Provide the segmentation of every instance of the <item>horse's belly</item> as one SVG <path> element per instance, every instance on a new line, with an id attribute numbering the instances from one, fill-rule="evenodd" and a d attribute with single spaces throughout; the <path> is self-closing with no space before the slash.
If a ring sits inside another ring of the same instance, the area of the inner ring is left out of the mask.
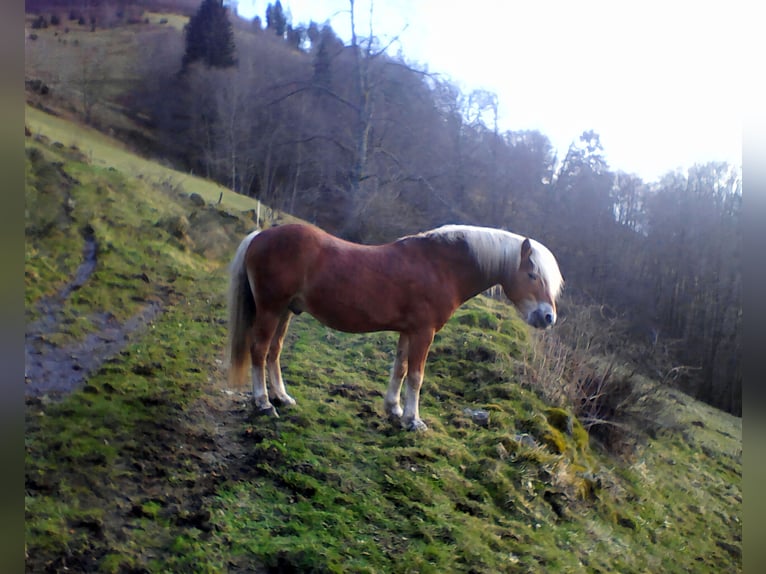
<path id="1" fill-rule="evenodd" d="M 404 266 L 383 256 L 378 252 L 365 249 L 360 253 L 355 250 L 338 254 L 313 269 L 313 273 L 304 284 L 300 294 L 305 309 L 323 323 L 337 330 L 349 332 L 404 331 L 410 328 L 412 323 L 429 319 L 412 315 L 427 313 L 428 305 L 423 304 L 423 288 L 417 271 L 412 271 L 412 265 Z"/>
<path id="2" fill-rule="evenodd" d="M 389 304 L 367 305 L 352 301 L 325 301 L 319 304 L 309 301 L 302 307 L 322 323 L 336 330 L 354 333 L 394 330 L 399 331 L 405 328 L 405 318 L 403 313 L 397 312 L 393 306 Z"/>

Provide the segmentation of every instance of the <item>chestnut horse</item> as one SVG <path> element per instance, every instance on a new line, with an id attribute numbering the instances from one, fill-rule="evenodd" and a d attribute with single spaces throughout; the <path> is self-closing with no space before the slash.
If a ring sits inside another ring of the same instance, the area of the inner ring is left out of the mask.
<path id="1" fill-rule="evenodd" d="M 291 316 L 306 311 L 332 329 L 349 332 L 395 331 L 400 336 L 384 404 L 387 415 L 400 418 L 403 427 L 413 430 L 427 429 L 419 414 L 419 398 L 426 358 L 435 334 L 462 303 L 498 283 L 529 325 L 544 329 L 556 323 L 556 300 L 564 283 L 555 258 L 547 248 L 535 241 L 503 230 L 461 225 L 449 225 L 377 246 L 355 244 L 335 237 L 311 225 L 290 224 L 250 233 L 241 243 L 231 263 L 229 295 L 229 343 L 230 381 L 233 386 L 243 385 L 249 361 L 252 367 L 253 398 L 257 411 L 278 417 L 272 402 L 290 406 L 296 402 L 286 391 L 278 361 Z M 400 405 L 400 393 L 405 377 L 407 382 L 404 409 Z"/>

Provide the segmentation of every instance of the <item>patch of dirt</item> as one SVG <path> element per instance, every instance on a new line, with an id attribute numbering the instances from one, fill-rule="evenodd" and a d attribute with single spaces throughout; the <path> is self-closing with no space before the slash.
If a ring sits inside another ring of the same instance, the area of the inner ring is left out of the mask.
<path id="1" fill-rule="evenodd" d="M 251 411 L 247 395 L 211 391 L 187 407 L 176 421 L 154 421 L 141 431 L 144 436 L 138 437 L 132 451 L 124 453 L 122 458 L 125 464 L 130 464 L 134 480 L 120 486 L 121 491 L 130 502 L 130 506 L 122 516 L 113 516 L 117 528 L 124 528 L 125 519 L 137 514 L 137 503 L 148 500 L 157 501 L 163 509 L 160 513 L 182 527 L 195 527 L 205 532 L 211 529 L 206 501 L 221 484 L 234 477 L 239 479 L 248 474 L 250 451 L 246 444 L 244 429 Z M 177 476 L 187 476 L 183 481 L 176 480 Z"/>
<path id="2" fill-rule="evenodd" d="M 176 416 L 156 418 L 135 430 L 135 441 L 122 450 L 112 474 L 117 481 L 108 484 L 92 480 L 86 471 L 82 476 L 67 473 L 66 481 L 74 485 L 86 483 L 90 499 L 82 502 L 83 506 L 103 509 L 102 517 L 70 522 L 68 528 L 86 535 L 91 542 L 76 552 L 65 551 L 47 556 L 27 555 L 26 572 L 92 572 L 98 570 L 101 560 L 109 553 L 122 554 L 125 550 L 122 545 L 136 528 L 148 528 L 144 519 L 170 525 L 168 530 L 159 530 L 151 548 L 135 548 L 133 569 L 119 571 L 148 572 L 148 563 L 152 556 L 170 546 L 174 538 L 188 531 L 191 536 L 203 538 L 213 535 L 215 526 L 211 520 L 211 499 L 225 482 L 244 480 L 257 475 L 253 447 L 261 438 L 248 431 L 252 415 L 249 394 L 211 389 Z M 26 490 L 30 495 L 57 493 L 62 476 L 54 480 L 27 477 Z M 229 563 L 229 572 L 259 573 L 269 571 L 257 564 L 238 565 Z M 28 415 L 33 419 L 44 411 L 45 403 L 36 398 L 28 398 Z"/>
<path id="3" fill-rule="evenodd" d="M 68 297 L 87 282 L 97 267 L 98 246 L 92 228 L 88 226 L 83 231 L 84 242 L 83 261 L 76 271 L 73 278 L 58 293 L 39 302 L 37 308 L 41 316 L 37 321 L 27 325 L 25 339 L 25 392 L 27 396 L 58 395 L 70 392 L 82 383 L 107 360 L 125 347 L 135 333 L 139 332 L 163 310 L 161 304 L 156 301 L 147 302 L 139 312 L 124 323 L 119 323 L 108 312 L 91 317 L 91 321 L 96 325 L 97 330 L 83 339 L 67 345 L 57 345 L 50 341 L 49 336 L 60 331 L 61 312 Z"/>
<path id="4" fill-rule="evenodd" d="M 256 473 L 252 446 L 264 437 L 247 432 L 252 414 L 250 395 L 211 388 L 182 411 L 166 410 L 162 404 L 156 405 L 163 414 L 135 428 L 135 440 L 123 447 L 107 482 L 94 477 L 104 476 L 97 468 L 105 461 L 101 455 L 94 454 L 94 473 L 86 467 L 72 467 L 64 474 L 26 475 L 25 491 L 30 495 L 64 496 L 59 490 L 63 481 L 79 490 L 82 507 L 103 509 L 103 514 L 70 520 L 67 526 L 90 542 L 74 550 L 26 555 L 26 572 L 93 572 L 99 569 L 102 559 L 109 553 L 122 554 L 124 541 L 131 539 L 133 531 L 146 519 L 169 524 L 174 537 L 187 531 L 206 537 L 213 531 L 210 510 L 210 499 L 226 481 L 247 479 Z M 82 230 L 84 241 L 82 262 L 68 283 L 55 294 L 36 303 L 39 319 L 27 325 L 25 337 L 25 385 L 27 426 L 32 429 L 45 413 L 49 398 L 60 397 L 82 386 L 86 393 L 113 392 L 107 388 L 97 389 L 85 385 L 89 377 L 120 351 L 163 311 L 162 293 L 157 301 L 147 301 L 138 313 L 123 323 L 107 312 L 89 317 L 96 330 L 71 344 L 55 344 L 52 337 L 62 332 L 65 306 L 70 296 L 88 283 L 99 264 L 99 246 L 92 228 L 88 226 Z M 156 539 L 150 548 L 137 548 L 133 557 L 138 567 L 128 571 L 147 572 L 151 556 L 173 541 Z M 266 572 L 259 565 L 229 565 L 232 572 Z M 220 372 L 211 373 L 213 380 L 225 380 L 222 366 Z"/>

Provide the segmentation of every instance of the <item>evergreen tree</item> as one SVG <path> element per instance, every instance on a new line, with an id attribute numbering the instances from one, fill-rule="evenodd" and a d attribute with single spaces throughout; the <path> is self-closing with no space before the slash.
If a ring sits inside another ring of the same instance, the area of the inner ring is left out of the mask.
<path id="1" fill-rule="evenodd" d="M 277 0 L 274 5 L 268 4 L 266 12 L 267 28 L 273 30 L 276 35 L 280 37 L 284 37 L 287 26 L 287 18 L 284 13 L 280 0 Z"/>
<path id="2" fill-rule="evenodd" d="M 183 58 L 183 68 L 196 61 L 202 61 L 206 66 L 223 68 L 232 66 L 236 64 L 234 35 L 231 23 L 227 15 L 227 8 L 223 6 L 223 0 L 204 0 L 198 10 L 191 18 L 185 28 L 186 42 L 186 51 Z"/>
<path id="3" fill-rule="evenodd" d="M 308 33 L 312 43 L 312 49 L 314 52 L 313 69 L 314 68 L 313 78 L 314 84 L 325 89 L 330 89 L 332 78 L 331 65 L 332 61 L 343 48 L 343 43 L 335 34 L 329 24 L 325 24 L 320 31 L 309 29 Z"/>
<path id="4" fill-rule="evenodd" d="M 307 37 L 307 33 L 305 27 L 301 26 L 294 28 L 288 24 L 286 31 L 286 40 L 289 45 L 297 50 L 301 50 L 302 46 L 304 42 Z"/>

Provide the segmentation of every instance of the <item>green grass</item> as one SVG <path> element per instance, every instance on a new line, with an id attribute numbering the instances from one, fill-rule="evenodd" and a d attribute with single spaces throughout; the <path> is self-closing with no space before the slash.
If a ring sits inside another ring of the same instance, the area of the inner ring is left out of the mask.
<path id="1" fill-rule="evenodd" d="M 96 241 L 98 263 L 91 280 L 73 293 L 68 301 L 63 322 L 68 328 L 58 335 L 81 336 L 93 329 L 88 318 L 96 312 L 108 313 L 120 322 L 127 320 L 148 302 L 176 297 L 186 289 L 189 281 L 195 280 L 198 270 L 211 272 L 221 265 L 196 256 L 193 236 L 199 229 L 190 230 L 192 236 L 179 239 L 161 225 L 163 217 L 178 216 L 191 208 L 171 197 L 164 188 L 148 185 L 142 181 L 129 180 L 120 172 L 110 168 L 93 167 L 67 159 L 66 155 L 41 152 L 38 145 L 29 148 L 27 167 L 27 231 L 25 275 L 27 280 L 26 299 L 28 321 L 38 318 L 36 304 L 41 298 L 53 295 L 69 281 L 82 260 L 84 240 L 82 230 L 89 227 Z M 245 222 L 237 220 L 236 228 L 242 232 L 247 228 Z M 218 213 L 213 208 L 202 211 Z M 127 210 L 116 206 L 130 206 Z"/>
<path id="2" fill-rule="evenodd" d="M 93 153 L 79 154 L 61 136 L 78 130 L 32 109 L 29 119 L 51 141 L 64 141 L 64 148 L 27 138 L 27 317 L 35 317 L 35 303 L 61 286 L 80 264 L 83 226 L 90 224 L 100 245 L 97 273 L 65 303 L 64 314 L 71 319 L 53 339 L 75 340 L 90 328 L 88 317 L 106 311 L 123 320 L 146 300 L 161 299 L 165 309 L 127 349 L 108 360 L 83 388 L 60 400 L 28 400 L 26 411 L 26 539 L 29 570 L 219 572 L 741 572 L 741 422 L 674 392 L 664 395 L 660 431 L 628 459 L 613 458 L 594 445 L 569 409 L 546 404 L 522 377 L 530 337 L 528 329 L 507 305 L 480 296 L 463 306 L 436 337 L 427 365 L 420 410 L 430 429 L 424 433 L 407 433 L 384 417 L 382 400 L 396 343 L 394 333 L 351 335 L 329 330 L 305 314 L 293 319 L 282 361 L 287 388 L 299 404 L 280 410 L 280 419 L 253 418 L 239 396 L 223 394 L 226 263 L 248 223 L 212 206 L 197 208 L 147 173 L 160 167 L 134 169 L 137 158 L 91 142 Z M 180 239 L 164 223 L 180 217 L 196 222 Z M 488 427 L 477 426 L 469 414 L 476 408 L 490 412 Z M 73 202 L 68 212 L 62 207 L 68 193 Z"/>
<path id="3" fill-rule="evenodd" d="M 162 187 L 186 194 L 197 193 L 209 203 L 218 204 L 219 197 L 222 197 L 220 205 L 223 209 L 242 212 L 256 209 L 258 204 L 257 200 L 238 194 L 216 183 L 194 175 L 179 172 L 161 164 L 141 157 L 128 150 L 125 146 L 92 128 L 51 115 L 28 105 L 25 109 L 25 121 L 33 135 L 43 135 L 51 142 L 58 142 L 67 148 L 73 148 L 80 151 L 92 166 L 110 168 L 147 182 L 155 187 Z"/>

